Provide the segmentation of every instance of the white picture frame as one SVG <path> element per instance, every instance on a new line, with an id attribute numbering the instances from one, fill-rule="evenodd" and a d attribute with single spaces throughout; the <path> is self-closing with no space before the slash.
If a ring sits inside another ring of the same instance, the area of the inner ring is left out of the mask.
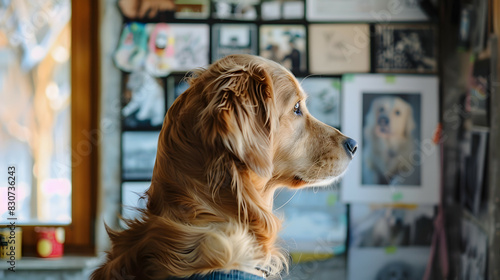
<path id="1" fill-rule="evenodd" d="M 357 141 L 359 149 L 342 181 L 342 196 L 345 202 L 436 204 L 439 202 L 440 167 L 439 162 L 439 147 L 433 141 L 435 131 L 438 125 L 438 78 L 433 76 L 388 75 L 377 74 L 359 74 L 355 75 L 344 75 L 342 82 L 342 132 Z"/>

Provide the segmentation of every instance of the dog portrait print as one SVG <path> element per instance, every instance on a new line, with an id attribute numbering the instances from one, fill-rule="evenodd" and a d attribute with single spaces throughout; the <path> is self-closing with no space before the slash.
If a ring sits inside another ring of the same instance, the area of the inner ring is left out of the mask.
<path id="1" fill-rule="evenodd" d="M 362 173 L 362 185 L 421 185 L 420 156 L 418 150 L 420 135 L 420 94 L 393 94 L 363 93 L 363 150 Z"/>

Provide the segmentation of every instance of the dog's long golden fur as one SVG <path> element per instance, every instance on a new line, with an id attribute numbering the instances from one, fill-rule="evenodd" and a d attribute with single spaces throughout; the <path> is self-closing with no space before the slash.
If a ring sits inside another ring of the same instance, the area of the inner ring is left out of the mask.
<path id="1" fill-rule="evenodd" d="M 117 275 L 132 275 L 139 279 L 161 279 L 170 276 L 185 276 L 208 273 L 212 271 L 236 269 L 251 272 L 258 266 L 267 268 L 275 275 L 287 267 L 287 255 L 275 246 L 281 222 L 272 212 L 273 193 L 280 186 L 299 187 L 332 181 L 344 172 L 353 154 L 346 152 L 345 145 L 346 137 L 336 130 L 314 119 L 305 108 L 305 94 L 291 73 L 280 65 L 264 58 L 247 55 L 233 55 L 219 60 L 205 70 L 197 70 L 189 80 L 190 86 L 176 101 L 168 111 L 159 138 L 157 156 L 150 188 L 147 192 L 148 205 L 140 220 L 128 221 L 128 229 L 119 232 L 108 229 L 112 244 L 106 263 L 94 272 L 91 279 L 111 279 Z"/>

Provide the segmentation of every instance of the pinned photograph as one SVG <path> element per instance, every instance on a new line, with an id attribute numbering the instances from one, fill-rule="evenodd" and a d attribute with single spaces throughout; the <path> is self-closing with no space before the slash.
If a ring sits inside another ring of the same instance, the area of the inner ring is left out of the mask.
<path id="1" fill-rule="evenodd" d="M 250 54 L 255 55 L 258 53 L 257 38 L 257 27 L 253 24 L 214 24 L 212 28 L 212 62 L 231 54 Z"/>
<path id="2" fill-rule="evenodd" d="M 175 11 L 176 9 L 175 16 L 176 18 L 185 19 L 201 19 L 208 18 L 209 14 L 210 6 L 210 0 L 175 0 Z"/>
<path id="3" fill-rule="evenodd" d="M 395 246 L 399 247 L 420 246 L 431 246 L 433 234 L 435 211 L 434 206 L 401 205 L 391 206 L 387 205 L 365 204 L 352 204 L 350 208 L 350 247 L 384 247 Z"/>
<path id="4" fill-rule="evenodd" d="M 156 157 L 156 152 L 158 143 L 159 131 L 127 131 L 122 133 L 122 178 L 125 180 L 149 180 L 151 179 Z"/>
<path id="5" fill-rule="evenodd" d="M 308 77 L 301 80 L 301 85 L 305 92 L 307 93 L 308 97 L 306 101 L 309 112 L 317 119 L 331 126 L 338 128 L 340 127 L 340 98 L 341 82 L 340 78 L 328 77 Z"/>
<path id="6" fill-rule="evenodd" d="M 163 77 L 175 71 L 188 71 L 194 68 L 205 66 L 209 64 L 208 56 L 209 50 L 209 27 L 205 24 L 171 24 L 160 23 L 156 24 L 148 24 L 147 28 L 151 31 L 148 46 L 148 55 L 145 62 L 145 69 L 152 75 L 158 77 Z"/>
<path id="7" fill-rule="evenodd" d="M 461 253 L 460 257 L 461 263 L 461 279 L 473 279 L 482 280 L 487 279 L 486 270 L 488 262 L 488 238 L 486 232 L 477 224 L 470 219 L 466 217 L 462 219 L 461 226 L 461 247 L 460 245 Z"/>
<path id="8" fill-rule="evenodd" d="M 262 25 L 260 28 L 260 55 L 264 57 L 275 61 L 283 65 L 294 73 L 303 73 L 307 71 L 306 34 L 305 26 L 301 25 Z"/>
<path id="9" fill-rule="evenodd" d="M 148 52 L 148 41 L 149 33 L 147 28 L 146 30 L 146 25 L 141 23 L 132 22 L 124 25 L 122 31 L 117 49 L 114 54 L 114 60 L 117 67 L 123 71 L 127 72 L 138 71 L 142 68 Z"/>
<path id="10" fill-rule="evenodd" d="M 261 16 L 262 20 L 266 21 L 277 20 L 295 20 L 304 18 L 304 0 L 263 0 L 261 3 Z"/>
<path id="11" fill-rule="evenodd" d="M 236 0 L 214 0 L 212 4 L 212 14 L 214 18 L 219 19 L 244 20 L 250 21 L 252 20 L 256 20 L 258 15 L 257 11 L 258 9 L 259 0 L 242 0 L 244 1 Z"/>
<path id="12" fill-rule="evenodd" d="M 420 7 L 420 1 L 416 0 L 395 1 L 389 0 L 351 0 L 347 1 L 343 0 L 306 0 L 307 21 L 331 21 L 354 22 L 374 22 L 381 23 L 417 21 L 427 21 L 428 17 Z"/>
<path id="13" fill-rule="evenodd" d="M 460 198 L 462 206 L 472 214 L 477 217 L 481 216 L 482 213 L 486 213 L 488 204 L 487 201 L 488 186 L 487 182 L 488 168 L 487 164 L 488 156 L 489 129 L 484 127 L 476 127 L 465 133 L 461 153 L 460 176 Z"/>
<path id="14" fill-rule="evenodd" d="M 350 110 L 343 110 L 341 119 L 343 132 L 359 142 L 360 155 L 351 161 L 350 170 L 343 179 L 343 199 L 350 202 L 411 203 L 437 203 L 439 199 L 439 179 L 441 175 L 439 165 L 439 146 L 433 141 L 438 122 L 438 78 L 428 76 L 394 76 L 375 74 L 359 74 L 355 75 L 344 75 L 342 81 L 342 106 Z M 352 104 L 361 104 L 361 106 L 352 106 Z"/>
<path id="15" fill-rule="evenodd" d="M 387 25 L 376 25 L 375 30 L 375 70 L 378 72 L 402 72 L 425 73 L 436 73 L 438 64 L 437 33 L 436 27 L 429 25 Z"/>
<path id="16" fill-rule="evenodd" d="M 179 96 L 189 88 L 189 84 L 187 83 L 185 75 L 170 75 L 167 79 L 167 105 L 169 109 L 170 107 Z"/>
<path id="17" fill-rule="evenodd" d="M 315 188 L 296 190 L 281 189 L 276 195 L 274 201 L 275 208 L 274 212 L 284 217 L 283 229 L 280 233 L 281 238 L 285 241 L 287 250 L 291 252 L 339 254 L 344 253 L 345 249 L 345 241 L 347 237 L 347 212 L 346 205 L 341 203 L 339 199 L 338 191 L 322 188 Z M 311 232 L 311 228 L 316 229 Z"/>
<path id="18" fill-rule="evenodd" d="M 311 24 L 309 27 L 309 44 L 310 52 L 314 54 L 310 58 L 310 72 L 317 74 L 338 74 L 358 72 L 370 72 L 370 36 L 369 25 L 365 24 Z"/>
<path id="19" fill-rule="evenodd" d="M 153 77 L 148 73 L 144 71 L 137 71 L 130 74 L 124 74 L 123 79 L 123 84 L 122 97 L 123 107 L 121 111 L 123 120 L 122 121 L 124 129 L 133 128 L 158 128 L 162 125 L 166 110 L 165 109 L 165 92 L 164 88 L 165 84 L 163 79 Z"/>
<path id="20" fill-rule="evenodd" d="M 121 190 L 121 205 L 122 203 L 121 212 L 123 219 L 135 219 L 140 217 L 139 209 L 145 209 L 147 201 L 145 192 L 150 188 L 151 182 L 123 182 Z"/>

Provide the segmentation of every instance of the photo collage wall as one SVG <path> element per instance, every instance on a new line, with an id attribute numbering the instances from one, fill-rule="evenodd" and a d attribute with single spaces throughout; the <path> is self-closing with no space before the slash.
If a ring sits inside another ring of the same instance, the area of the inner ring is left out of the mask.
<path id="1" fill-rule="evenodd" d="M 183 77 L 193 68 L 205 67 L 219 58 L 232 54 L 251 54 L 263 56 L 282 64 L 294 73 L 308 95 L 307 105 L 312 115 L 329 125 L 337 128 L 358 142 L 359 150 L 340 185 L 294 191 L 280 189 L 275 198 L 275 211 L 286 218 L 282 236 L 291 252 L 338 255 L 349 251 L 349 258 L 364 252 L 357 263 L 366 259 L 369 277 L 357 276 L 353 269 L 348 279 L 380 279 L 374 277 L 398 268 L 410 270 L 415 280 L 421 275 L 430 251 L 430 236 L 420 236 L 419 232 L 432 232 L 435 207 L 439 200 L 440 173 L 438 160 L 439 148 L 432 140 L 438 121 L 438 72 L 437 28 L 414 0 L 400 1 L 396 11 L 389 0 L 364 1 L 360 0 L 308 0 L 260 1 L 209 0 L 203 1 L 175 1 L 154 13 L 135 13 L 127 7 L 120 7 L 125 17 L 119 43 L 113 57 L 115 64 L 122 72 L 122 215 L 126 218 L 134 218 L 133 207 L 144 207 L 144 201 L 138 199 L 149 187 L 160 129 L 167 110 L 188 87 Z M 368 254 L 380 260 L 376 265 Z M 307 229 L 316 228 L 313 234 Z"/>

